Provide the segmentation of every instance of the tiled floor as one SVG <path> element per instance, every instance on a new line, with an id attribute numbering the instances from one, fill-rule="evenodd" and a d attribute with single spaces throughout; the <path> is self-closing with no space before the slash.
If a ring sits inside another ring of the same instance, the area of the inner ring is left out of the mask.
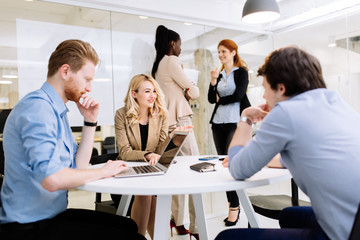
<path id="1" fill-rule="evenodd" d="M 95 193 L 77 190 L 70 190 L 69 193 L 69 208 L 79 208 L 94 209 Z M 222 214 L 220 213 L 215 216 L 208 217 L 207 221 L 207 225 L 208 229 L 209 239 L 214 239 L 218 233 L 226 229 L 228 229 L 231 227 L 225 227 L 223 221 L 223 220 L 227 215 L 226 211 Z M 263 217 L 258 215 L 261 227 L 266 228 L 279 228 L 278 222 L 274 220 Z M 248 225 L 247 219 L 245 214 L 242 210 L 240 214 L 240 219 L 236 226 L 231 228 L 247 228 L 247 223 Z M 189 235 L 182 235 L 184 236 L 177 235 L 175 231 L 173 237 L 169 236 L 169 239 L 174 240 L 186 240 L 184 239 L 190 240 Z M 102 196 L 104 200 L 110 199 L 110 196 L 103 194 Z M 147 234 L 146 238 L 151 239 Z M 187 225 L 184 226 L 188 227 Z"/>

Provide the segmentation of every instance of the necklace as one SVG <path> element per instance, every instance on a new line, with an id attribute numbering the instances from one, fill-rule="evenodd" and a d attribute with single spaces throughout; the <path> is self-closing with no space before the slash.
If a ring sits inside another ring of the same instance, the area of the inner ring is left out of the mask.
<path id="1" fill-rule="evenodd" d="M 147 125 L 149 121 L 149 117 L 148 116 L 146 121 L 142 121 L 144 120 L 140 118 L 139 120 L 139 124 L 143 125 Z"/>

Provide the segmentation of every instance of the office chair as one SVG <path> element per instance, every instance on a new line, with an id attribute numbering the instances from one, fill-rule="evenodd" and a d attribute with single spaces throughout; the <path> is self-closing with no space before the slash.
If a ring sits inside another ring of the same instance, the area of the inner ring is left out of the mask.
<path id="1" fill-rule="evenodd" d="M 4 157 L 3 144 L 1 140 L 0 143 L 0 190 L 1 192 L 2 182 L 3 184 L 4 172 L 4 163 L 5 159 Z M 1 200 L 0 202 L 0 209 L 1 207 Z"/>
<path id="2" fill-rule="evenodd" d="M 102 153 L 105 154 L 109 154 L 113 153 L 118 152 L 116 141 L 114 136 L 109 136 L 104 139 L 102 146 Z"/>
<path id="3" fill-rule="evenodd" d="M 1 189 L 1 188 L 4 176 L 4 164 L 5 160 L 3 148 L 3 140 L 1 140 L 0 143 L 0 191 Z M 2 139 L 2 136 L 4 128 L 7 118 L 9 115 L 12 109 L 0 109 L 0 134 Z M 1 204 L 0 206 L 1 208 Z"/>
<path id="4" fill-rule="evenodd" d="M 360 239 L 360 203 L 356 214 L 355 217 L 351 232 L 349 238 L 349 240 L 356 240 Z"/>
<path id="5" fill-rule="evenodd" d="M 97 149 L 93 147 L 92 153 L 91 157 L 96 156 L 100 155 L 99 154 Z"/>
<path id="6" fill-rule="evenodd" d="M 279 220 L 279 215 L 281 210 L 287 207 L 298 206 L 311 206 L 310 202 L 299 200 L 298 195 L 298 187 L 293 179 L 291 179 L 291 190 L 292 194 L 291 196 L 285 195 L 262 195 L 248 196 L 251 202 L 255 212 L 266 217 Z"/>
<path id="7" fill-rule="evenodd" d="M 114 203 L 114 201 L 113 200 L 103 201 L 101 199 L 101 193 L 97 192 L 96 194 L 95 201 L 95 210 L 97 211 L 115 214 L 117 213 L 118 205 L 118 203 Z M 104 154 L 95 156 L 92 156 L 90 160 L 90 164 L 94 165 L 97 164 L 105 163 L 109 160 L 113 160 L 117 158 L 118 154 L 119 153 L 112 153 L 108 154 Z M 130 212 L 131 206 L 127 209 L 127 213 L 126 215 L 130 216 Z M 121 196 L 117 198 L 121 198 Z"/>
<path id="8" fill-rule="evenodd" d="M 5 160 L 3 148 L 3 143 L 4 142 L 0 141 L 0 191 L 1 189 L 1 188 L 4 176 L 4 168 Z M 0 208 L 1 206 L 1 201 L 0 203 Z"/>

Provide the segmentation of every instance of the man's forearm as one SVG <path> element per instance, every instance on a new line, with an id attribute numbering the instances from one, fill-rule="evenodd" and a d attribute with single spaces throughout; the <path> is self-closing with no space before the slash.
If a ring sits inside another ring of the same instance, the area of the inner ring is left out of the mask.
<path id="1" fill-rule="evenodd" d="M 251 140 L 252 136 L 252 128 L 248 123 L 244 122 L 239 122 L 238 126 L 235 132 L 231 142 L 229 146 L 229 149 L 234 146 L 244 146 Z"/>
<path id="2" fill-rule="evenodd" d="M 51 192 L 62 190 L 68 190 L 68 189 L 80 186 L 90 181 L 99 179 L 101 174 L 100 173 L 101 169 L 80 169 L 63 168 L 63 169 L 45 178 L 44 179 L 41 184 L 45 189 Z"/>
<path id="3" fill-rule="evenodd" d="M 96 127 L 94 127 L 84 126 L 81 141 L 78 150 L 76 154 L 76 160 L 77 168 L 79 169 L 83 169 L 87 168 L 88 165 L 91 157 Z"/>

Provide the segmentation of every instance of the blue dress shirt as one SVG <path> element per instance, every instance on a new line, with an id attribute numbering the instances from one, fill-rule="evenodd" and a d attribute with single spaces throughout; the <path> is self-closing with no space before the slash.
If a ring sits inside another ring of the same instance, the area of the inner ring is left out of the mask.
<path id="1" fill-rule="evenodd" d="M 360 176 L 359 172 L 360 166 L 360 115 L 341 99 L 337 93 L 326 89 L 316 89 L 298 95 L 278 103 L 266 117 L 257 132 L 256 137 L 245 146 L 234 146 L 229 151 L 229 169 L 233 177 L 237 179 L 244 179 L 253 175 L 268 163 L 280 151 L 282 161 L 289 170 L 300 189 L 309 196 L 317 219 L 320 225 L 330 239 L 348 239 L 360 199 Z"/>
<path id="2" fill-rule="evenodd" d="M 75 156 L 77 149 L 77 145 L 72 136 L 67 117 L 68 110 L 61 98 L 55 90 L 49 83 L 45 82 L 39 90 L 30 93 L 23 98 L 18 103 L 13 109 L 7 120 L 3 135 L 3 142 L 5 157 L 5 179 L 2 186 L 1 195 L 2 207 L 0 213 L 0 224 L 11 222 L 27 223 L 41 220 L 51 218 L 66 210 L 67 206 L 67 190 L 49 192 L 40 185 L 44 178 L 65 168 L 76 168 L 75 160 Z"/>
<path id="3" fill-rule="evenodd" d="M 240 102 L 235 102 L 224 105 L 219 105 L 212 121 L 217 124 L 232 123 L 237 123 L 240 119 Z M 228 96 L 233 94 L 235 92 L 236 88 L 234 77 L 234 71 L 238 69 L 237 67 L 233 67 L 233 68 L 227 77 L 226 74 L 225 69 L 221 72 L 222 76 L 222 77 L 217 86 L 217 90 L 220 97 Z"/>

